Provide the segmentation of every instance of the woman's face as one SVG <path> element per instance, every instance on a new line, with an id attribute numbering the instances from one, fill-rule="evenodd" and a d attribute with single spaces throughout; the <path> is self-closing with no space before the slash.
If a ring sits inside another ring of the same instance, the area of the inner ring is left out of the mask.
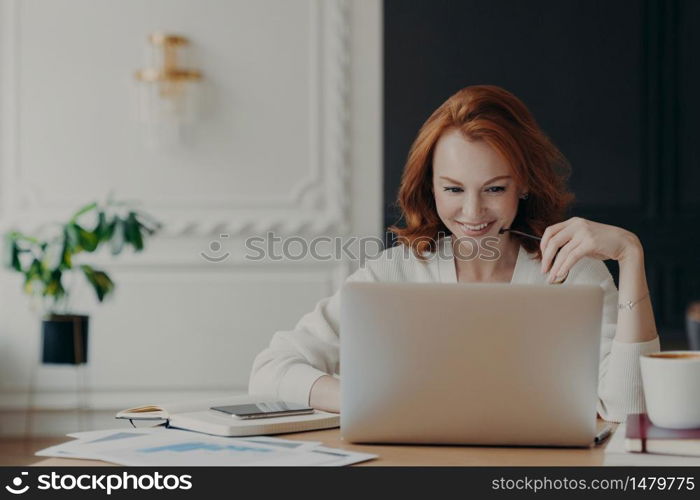
<path id="1" fill-rule="evenodd" d="M 457 237 L 466 236 L 474 238 L 481 238 L 487 236 L 498 236 L 500 228 L 509 227 L 517 213 L 520 192 L 517 187 L 510 168 L 505 159 L 485 142 L 468 140 L 458 129 L 451 129 L 442 135 L 436 145 L 433 157 L 433 188 L 438 214 L 445 226 Z"/>

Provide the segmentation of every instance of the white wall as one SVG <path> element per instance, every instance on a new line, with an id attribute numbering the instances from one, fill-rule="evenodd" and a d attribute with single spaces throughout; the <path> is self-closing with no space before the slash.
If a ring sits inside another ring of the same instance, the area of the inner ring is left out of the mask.
<path id="1" fill-rule="evenodd" d="M 42 222 L 65 218 L 73 209 L 113 190 L 119 198 L 142 200 L 143 207 L 166 223 L 164 234 L 148 243 L 145 253 L 112 260 L 103 255 L 90 259 L 108 268 L 119 287 L 113 301 L 97 307 L 84 286 L 76 298 L 81 308 L 91 314 L 89 404 L 92 409 L 110 410 L 149 401 L 244 390 L 252 360 L 277 329 L 288 328 L 319 299 L 336 289 L 353 266 L 346 262 L 310 262 L 252 263 L 244 259 L 244 239 L 270 230 L 279 235 L 379 235 L 381 231 L 381 2 L 375 0 L 3 0 L 0 70 L 2 156 L 0 166 L 0 225 L 30 230 Z M 194 64 L 205 74 L 203 112 L 191 143 L 159 150 L 149 149 L 132 112 L 132 73 L 143 66 L 146 35 L 160 29 L 183 34 L 193 42 Z M 0 434 L 18 432 L 19 411 L 26 407 L 28 382 L 39 352 L 39 319 L 33 316 L 20 289 L 19 277 L 2 270 L 0 282 Z M 70 367 L 40 367 L 36 373 L 40 409 L 74 406 L 75 373 Z M 223 233 L 232 235 L 222 243 L 231 256 L 220 265 L 207 262 L 199 255 Z"/>

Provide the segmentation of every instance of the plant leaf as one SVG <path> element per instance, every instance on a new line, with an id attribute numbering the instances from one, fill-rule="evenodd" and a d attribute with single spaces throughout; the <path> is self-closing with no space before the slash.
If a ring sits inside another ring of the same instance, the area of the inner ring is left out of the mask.
<path id="1" fill-rule="evenodd" d="M 64 229 L 64 233 L 68 248 L 71 254 L 75 254 L 80 252 L 83 250 L 81 245 L 79 232 L 75 224 L 70 223 L 66 225 Z"/>
<path id="2" fill-rule="evenodd" d="M 5 235 L 4 242 L 4 264 L 7 268 L 22 272 L 22 266 L 19 257 L 20 249 L 13 232 Z"/>
<path id="3" fill-rule="evenodd" d="M 64 230 L 61 264 L 60 262 L 59 268 L 63 270 L 72 269 L 72 253 L 71 249 L 66 232 Z"/>
<path id="4" fill-rule="evenodd" d="M 37 290 L 35 288 L 35 280 L 43 284 L 44 283 L 43 276 L 43 267 L 41 261 L 34 257 L 29 267 L 25 273 L 25 278 L 24 287 L 25 293 L 30 295 L 34 294 Z"/>
<path id="5" fill-rule="evenodd" d="M 116 227 L 117 225 L 118 217 L 115 216 L 109 223 L 106 223 L 103 236 L 103 241 L 106 242 L 111 240 L 115 232 Z"/>
<path id="6" fill-rule="evenodd" d="M 100 210 L 98 214 L 98 221 L 96 226 L 93 232 L 95 233 L 99 242 L 109 241 L 109 237 L 107 237 L 109 228 L 104 211 Z"/>
<path id="7" fill-rule="evenodd" d="M 105 272 L 95 269 L 88 265 L 81 265 L 80 267 L 89 283 L 91 284 L 95 292 L 99 302 L 102 302 L 114 289 L 114 284 L 110 277 Z"/>
<path id="8" fill-rule="evenodd" d="M 60 298 L 66 294 L 65 290 L 62 284 L 62 273 L 60 269 L 56 269 L 51 272 L 50 276 L 43 291 L 43 295 L 53 297 L 54 301 Z"/>
<path id="9" fill-rule="evenodd" d="M 129 212 L 127 219 L 125 222 L 125 233 L 126 239 L 134 248 L 138 252 L 143 250 L 144 246 L 139 223 L 134 212 Z"/>
<path id="10" fill-rule="evenodd" d="M 99 243 L 99 239 L 96 233 L 89 231 L 77 224 L 74 224 L 78 232 L 80 244 L 83 249 L 88 252 L 94 252 L 97 247 Z"/>

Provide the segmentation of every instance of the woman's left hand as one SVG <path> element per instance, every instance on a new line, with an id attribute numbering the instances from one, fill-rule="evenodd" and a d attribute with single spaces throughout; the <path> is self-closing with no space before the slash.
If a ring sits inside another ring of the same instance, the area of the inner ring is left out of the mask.
<path id="1" fill-rule="evenodd" d="M 561 282 L 576 263 L 584 257 L 590 257 L 601 260 L 611 259 L 621 261 L 642 249 L 638 237 L 631 232 L 615 226 L 598 223 L 578 217 L 573 217 L 563 222 L 547 227 L 540 243 L 542 254 L 541 272 L 545 273 L 550 271 L 549 282 Z"/>

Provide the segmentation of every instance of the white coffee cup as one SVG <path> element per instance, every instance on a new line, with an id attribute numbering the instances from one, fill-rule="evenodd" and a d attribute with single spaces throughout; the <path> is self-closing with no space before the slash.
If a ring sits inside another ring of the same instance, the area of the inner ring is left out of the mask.
<path id="1" fill-rule="evenodd" d="M 647 414 L 652 423 L 659 427 L 678 429 L 700 428 L 700 351 L 664 351 L 642 355 L 640 359 L 643 385 Z"/>

